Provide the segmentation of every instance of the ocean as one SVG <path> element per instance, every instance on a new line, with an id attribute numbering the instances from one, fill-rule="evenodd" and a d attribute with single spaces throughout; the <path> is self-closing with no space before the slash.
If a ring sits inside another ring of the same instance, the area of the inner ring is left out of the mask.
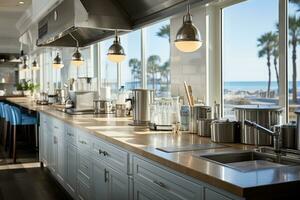
<path id="1" fill-rule="evenodd" d="M 268 82 L 266 81 L 235 81 L 233 82 L 225 82 L 224 86 L 224 90 L 225 89 L 233 91 L 242 90 L 252 91 L 263 90 L 267 90 L 268 84 Z M 271 90 L 277 90 L 277 83 L 276 81 L 272 81 L 271 84 Z M 290 90 L 292 87 L 292 83 L 290 80 L 289 85 Z M 298 80 L 297 85 L 300 90 L 300 81 L 299 82 Z"/>

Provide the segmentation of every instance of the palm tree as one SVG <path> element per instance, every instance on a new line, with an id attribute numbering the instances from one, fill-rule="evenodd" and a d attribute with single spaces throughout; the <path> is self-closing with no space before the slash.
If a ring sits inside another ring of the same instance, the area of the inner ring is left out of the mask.
<path id="1" fill-rule="evenodd" d="M 289 2 L 294 4 L 298 6 L 298 10 L 296 11 L 300 11 L 300 0 L 289 0 Z"/>
<path id="2" fill-rule="evenodd" d="M 135 88 L 137 88 L 137 83 L 140 79 L 141 81 L 141 61 L 137 60 L 139 59 L 133 58 L 129 60 L 129 66 L 131 69 L 131 73 L 132 73 L 135 84 Z"/>
<path id="3" fill-rule="evenodd" d="M 290 16 L 289 19 L 289 33 L 290 39 L 289 43 L 292 47 L 292 64 L 293 68 L 292 81 L 292 98 L 294 103 L 297 103 L 297 62 L 296 64 L 297 56 L 297 46 L 300 42 L 300 18 L 295 16 Z"/>
<path id="4" fill-rule="evenodd" d="M 277 32 L 272 34 L 272 38 L 271 39 L 273 43 L 272 50 L 273 62 L 276 74 L 278 90 L 279 90 L 279 73 L 277 65 L 278 67 L 279 48 L 278 50 L 279 46 L 279 36 Z"/>
<path id="5" fill-rule="evenodd" d="M 169 82 L 170 68 L 170 63 L 171 62 L 167 61 L 165 62 L 161 65 L 159 69 L 162 77 L 164 77 L 166 79 L 166 83 L 167 87 L 169 86 Z"/>
<path id="6" fill-rule="evenodd" d="M 261 48 L 258 53 L 258 57 L 265 57 L 265 55 L 267 59 L 268 75 L 268 84 L 267 94 L 268 98 L 270 95 L 271 77 L 271 61 L 270 63 L 272 51 L 273 45 L 273 40 L 272 42 L 273 33 L 271 32 L 269 32 L 264 34 L 259 38 L 258 39 L 258 44 L 257 46 Z"/>
<path id="7" fill-rule="evenodd" d="M 156 79 L 156 73 L 158 72 L 161 60 L 161 58 L 157 55 L 152 55 L 148 57 L 147 64 L 147 70 L 150 75 L 151 73 L 152 82 L 152 86 L 154 87 L 151 87 L 155 90 L 156 89 L 155 85 L 156 87 L 156 82 L 155 77 Z"/>
<path id="8" fill-rule="evenodd" d="M 167 38 L 170 43 L 170 25 L 168 24 L 163 26 L 162 26 L 159 31 L 158 33 L 157 31 L 157 36 L 164 38 Z"/>

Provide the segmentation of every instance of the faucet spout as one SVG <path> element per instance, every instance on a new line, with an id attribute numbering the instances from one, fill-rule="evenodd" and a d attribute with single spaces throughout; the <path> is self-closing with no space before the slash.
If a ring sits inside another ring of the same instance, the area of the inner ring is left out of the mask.
<path id="1" fill-rule="evenodd" d="M 274 149 L 275 153 L 277 153 L 279 157 L 280 156 L 281 148 L 280 129 L 281 128 L 275 127 L 275 131 L 272 131 L 254 122 L 247 120 L 245 120 L 245 125 L 252 127 L 258 130 L 262 133 L 266 134 L 273 137 L 273 141 Z"/>

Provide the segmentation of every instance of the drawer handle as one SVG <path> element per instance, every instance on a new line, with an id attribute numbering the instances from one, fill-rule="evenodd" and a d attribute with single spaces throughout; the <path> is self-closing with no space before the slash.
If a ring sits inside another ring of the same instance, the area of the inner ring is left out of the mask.
<path id="1" fill-rule="evenodd" d="M 104 172 L 104 179 L 105 183 L 109 181 L 109 172 L 105 167 Z"/>
<path id="2" fill-rule="evenodd" d="M 80 140 L 78 141 L 82 144 L 87 144 L 87 142 L 82 140 Z"/>
<path id="3" fill-rule="evenodd" d="M 104 156 L 108 156 L 108 153 L 105 151 L 101 151 L 103 150 L 99 149 L 99 153 L 100 155 L 103 154 Z"/>
<path id="4" fill-rule="evenodd" d="M 67 135 L 73 137 L 74 135 L 75 134 L 67 133 Z"/>
<path id="5" fill-rule="evenodd" d="M 153 183 L 154 183 L 163 188 L 167 189 L 166 185 L 163 183 L 159 181 L 154 180 Z"/>

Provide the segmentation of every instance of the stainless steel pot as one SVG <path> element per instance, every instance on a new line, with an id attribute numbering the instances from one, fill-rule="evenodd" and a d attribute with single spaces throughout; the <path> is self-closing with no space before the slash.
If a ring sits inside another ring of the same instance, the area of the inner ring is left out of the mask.
<path id="1" fill-rule="evenodd" d="M 257 140 L 258 144 L 256 145 L 272 145 L 272 140 L 271 136 L 261 133 L 252 127 L 249 127 L 244 125 L 244 121 L 247 120 L 254 122 L 269 129 L 273 129 L 271 128 L 276 125 L 281 124 L 282 116 L 282 107 L 276 106 L 270 106 L 250 105 L 244 105 L 240 106 L 234 107 L 236 120 L 240 122 L 242 131 L 241 132 L 241 142 L 245 144 L 249 144 L 254 145 Z"/>
<path id="2" fill-rule="evenodd" d="M 211 126 L 211 139 L 213 142 L 222 143 L 236 143 L 240 142 L 240 123 L 236 121 L 224 120 L 213 120 Z"/>
<path id="3" fill-rule="evenodd" d="M 126 104 L 116 104 L 115 116 L 118 117 L 126 117 Z"/>
<path id="4" fill-rule="evenodd" d="M 292 149 L 296 149 L 296 124 L 290 123 L 292 124 L 287 124 L 281 125 L 280 130 L 281 135 L 282 139 L 282 147 L 285 148 Z"/>
<path id="5" fill-rule="evenodd" d="M 295 111 L 295 113 L 297 116 L 297 126 L 295 139 L 296 141 L 296 149 L 300 150 L 300 109 L 299 109 Z"/>
<path id="6" fill-rule="evenodd" d="M 150 121 L 150 105 L 153 103 L 154 99 L 154 90 L 142 89 L 134 89 L 133 91 L 132 89 L 133 95 L 132 103 L 133 113 L 133 125 L 148 125 L 148 124 Z"/>
<path id="7" fill-rule="evenodd" d="M 94 113 L 97 114 L 108 114 L 112 112 L 112 105 L 111 101 L 103 100 L 94 100 Z"/>
<path id="8" fill-rule="evenodd" d="M 189 131 L 191 133 L 198 133 L 198 120 L 201 119 L 210 119 L 212 118 L 211 113 L 211 107 L 209 106 L 196 105 L 190 108 L 190 114 Z"/>
<path id="9" fill-rule="evenodd" d="M 211 135 L 211 124 L 213 120 L 211 119 L 199 119 L 198 122 L 198 134 L 199 136 L 210 137 Z"/>

